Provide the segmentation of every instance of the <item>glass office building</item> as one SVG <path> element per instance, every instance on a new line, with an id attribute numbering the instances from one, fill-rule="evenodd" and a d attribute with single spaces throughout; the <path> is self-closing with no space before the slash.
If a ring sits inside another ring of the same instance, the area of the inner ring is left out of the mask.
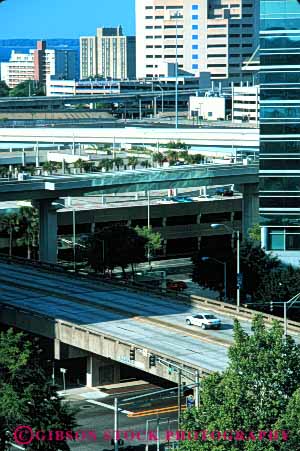
<path id="1" fill-rule="evenodd" d="M 262 246 L 272 251 L 285 261 L 292 264 L 299 264 L 300 258 L 300 0 L 261 0 L 260 4 L 261 8 L 260 45 L 261 70 L 260 74 L 261 94 L 261 128 L 260 169 L 260 211 L 262 230 Z"/>

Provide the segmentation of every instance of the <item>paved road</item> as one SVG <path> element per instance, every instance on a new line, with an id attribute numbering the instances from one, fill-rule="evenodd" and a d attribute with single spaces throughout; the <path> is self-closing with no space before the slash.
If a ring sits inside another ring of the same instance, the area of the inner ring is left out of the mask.
<path id="1" fill-rule="evenodd" d="M 58 274 L 45 272 L 34 268 L 17 265 L 11 265 L 0 262 L 0 302 L 5 303 L 85 326 L 90 329 L 100 331 L 140 346 L 145 347 L 174 358 L 180 359 L 188 364 L 194 365 L 214 371 L 223 370 L 227 365 L 227 352 L 228 346 L 232 341 L 232 330 L 233 319 L 227 316 L 220 316 L 224 325 L 220 331 L 212 330 L 203 331 L 197 327 L 185 325 L 185 317 L 189 314 L 199 313 L 199 309 L 178 303 L 174 299 L 161 298 L 142 293 L 134 293 L 122 288 L 70 278 Z M 246 321 L 241 321 L 245 330 L 250 331 L 250 323 Z M 174 329 L 174 325 L 183 326 L 185 329 Z M 164 321 L 164 325 L 157 324 L 156 320 Z"/>

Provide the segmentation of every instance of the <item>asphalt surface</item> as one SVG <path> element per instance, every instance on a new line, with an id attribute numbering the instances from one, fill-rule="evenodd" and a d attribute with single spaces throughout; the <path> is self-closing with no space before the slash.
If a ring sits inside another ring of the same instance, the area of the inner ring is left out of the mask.
<path id="1" fill-rule="evenodd" d="M 146 425 L 148 421 L 149 441 L 149 445 L 157 445 L 155 438 L 159 436 L 161 442 L 165 442 L 166 434 L 167 430 L 177 431 L 177 411 L 172 412 L 160 415 L 159 435 L 157 432 L 157 414 L 138 417 L 130 417 L 127 412 L 131 411 L 140 412 L 150 411 L 157 407 L 165 405 L 176 406 L 177 402 L 176 393 L 176 389 L 174 389 L 173 397 L 168 394 L 155 401 L 151 396 L 140 401 L 123 401 L 130 396 L 134 396 L 134 394 L 117 396 L 121 412 L 120 410 L 118 417 L 118 429 L 120 432 L 120 436 L 124 441 L 124 447 L 131 446 L 146 445 L 145 437 Z M 113 448 L 110 441 L 113 436 L 114 424 L 114 411 L 103 406 L 106 405 L 112 407 L 114 400 L 112 396 L 98 401 L 104 405 L 98 405 L 96 403 L 82 400 L 70 403 L 78 412 L 76 416 L 78 424 L 76 431 L 81 432 L 82 441 L 80 440 L 68 443 L 73 451 L 93 451 L 112 450 Z M 94 433 L 88 436 L 89 431 Z M 87 434 L 86 440 L 83 433 Z M 140 438 L 136 435 L 140 432 Z"/>
<path id="2" fill-rule="evenodd" d="M 46 272 L 30 267 L 23 267 L 19 265 L 12 265 L 0 262 L 0 302 L 77 324 L 99 332 L 108 334 L 125 341 L 166 355 L 171 358 L 179 359 L 184 363 L 198 366 L 213 371 L 218 371 L 226 368 L 228 360 L 227 353 L 228 347 L 233 340 L 233 318 L 217 314 L 222 321 L 221 330 L 202 330 L 195 326 L 186 326 L 185 321 L 187 315 L 199 313 L 200 309 L 187 305 L 181 304 L 170 298 L 157 297 L 149 294 L 131 292 L 124 287 L 118 287 L 71 278 L 55 273 Z M 241 321 L 244 330 L 250 333 L 250 321 Z M 164 322 L 157 325 L 157 320 Z M 180 329 L 175 328 L 180 325 Z"/>

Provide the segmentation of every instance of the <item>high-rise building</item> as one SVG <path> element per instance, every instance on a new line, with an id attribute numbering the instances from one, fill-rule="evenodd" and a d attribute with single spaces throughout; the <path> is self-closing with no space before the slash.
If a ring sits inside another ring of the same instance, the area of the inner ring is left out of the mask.
<path id="1" fill-rule="evenodd" d="M 1 62 L 1 80 L 5 81 L 8 86 L 12 88 L 25 81 L 30 80 L 38 81 L 45 84 L 48 76 L 54 75 L 60 79 L 64 78 L 66 79 L 75 78 L 76 72 L 76 50 L 60 50 L 46 49 L 46 45 L 45 41 L 37 41 L 37 48 L 28 52 L 30 53 L 19 53 L 12 51 L 9 62 Z"/>
<path id="2" fill-rule="evenodd" d="M 161 76 L 166 74 L 159 73 L 162 61 L 175 64 L 177 54 L 178 68 L 193 74 L 197 74 L 203 71 L 210 71 L 213 79 L 219 80 L 228 79 L 234 82 L 245 81 L 249 79 L 249 74 L 242 71 L 243 62 L 251 57 L 258 45 L 259 2 L 255 0 L 136 0 L 137 78 Z"/>
<path id="3" fill-rule="evenodd" d="M 300 56 L 300 0 L 262 0 L 261 5 L 260 59 L 261 68 L 260 73 L 261 94 L 260 107 L 261 136 L 260 153 L 260 210 L 262 229 L 262 246 L 267 250 L 273 251 L 282 259 L 289 263 L 299 265 L 300 237 L 300 109 L 300 68 L 299 64 Z"/>
<path id="4" fill-rule="evenodd" d="M 122 27 L 120 26 L 116 28 L 97 28 L 96 37 L 80 37 L 80 69 L 81 79 L 98 76 L 115 79 L 135 79 L 135 63 L 136 53 L 134 36 L 123 36 Z"/>
<path id="5" fill-rule="evenodd" d="M 97 40 L 96 36 L 85 36 L 80 38 L 80 79 L 85 79 L 97 75 Z"/>

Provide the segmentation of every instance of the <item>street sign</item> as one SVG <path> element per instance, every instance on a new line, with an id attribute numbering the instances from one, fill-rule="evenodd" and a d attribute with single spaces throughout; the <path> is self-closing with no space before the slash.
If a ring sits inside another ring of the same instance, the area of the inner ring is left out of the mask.
<path id="1" fill-rule="evenodd" d="M 195 400 L 193 395 L 190 395 L 186 397 L 186 407 L 189 409 L 194 407 L 195 405 Z"/>
<path id="2" fill-rule="evenodd" d="M 60 368 L 60 372 L 64 374 L 67 372 L 67 369 L 63 368 Z"/>
<path id="3" fill-rule="evenodd" d="M 241 289 L 243 285 L 243 275 L 242 273 L 238 273 L 237 276 L 237 288 Z"/>

